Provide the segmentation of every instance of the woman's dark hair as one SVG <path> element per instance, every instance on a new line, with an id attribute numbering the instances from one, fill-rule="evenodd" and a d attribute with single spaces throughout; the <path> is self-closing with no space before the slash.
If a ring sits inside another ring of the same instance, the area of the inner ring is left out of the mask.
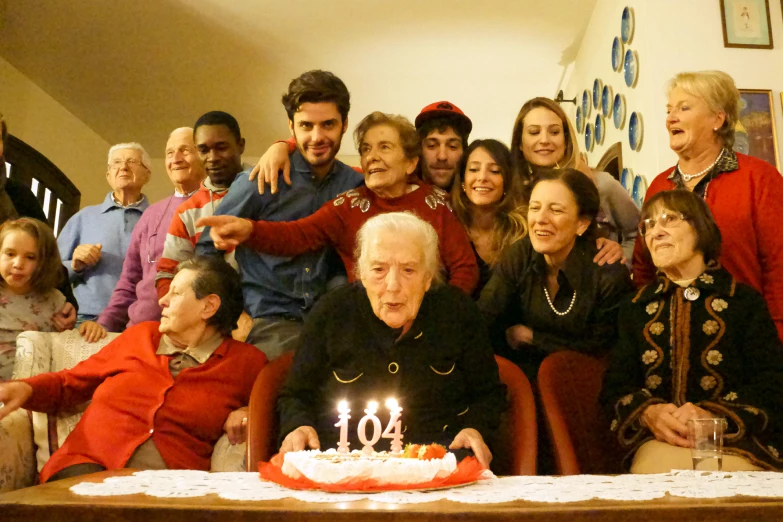
<path id="1" fill-rule="evenodd" d="M 236 139 L 238 144 L 241 140 L 241 134 L 239 125 L 236 119 L 232 115 L 222 111 L 211 111 L 202 115 L 196 122 L 193 128 L 194 136 L 197 130 L 200 126 L 205 126 L 222 125 L 226 127 Z"/>
<path id="2" fill-rule="evenodd" d="M 490 139 L 473 141 L 463 154 L 460 163 L 458 173 L 453 180 L 451 190 L 451 198 L 455 213 L 465 228 L 469 228 L 472 222 L 470 211 L 473 206 L 463 187 L 468 161 L 471 153 L 480 148 L 485 150 L 499 167 L 502 175 L 504 192 L 503 196 L 495 205 L 495 213 L 493 239 L 493 246 L 498 259 L 503 249 L 517 240 L 525 236 L 527 232 L 526 211 L 525 207 L 520 208 L 517 186 L 511 164 L 511 154 L 507 146 L 498 140 Z"/>
<path id="3" fill-rule="evenodd" d="M 560 181 L 570 190 L 576 202 L 579 216 L 591 221 L 582 238 L 594 243 L 598 236 L 596 218 L 600 208 L 600 197 L 594 182 L 582 172 L 572 168 L 553 169 L 549 168 L 539 168 L 536 173 L 536 177 L 531 181 L 530 194 L 541 181 Z"/>
<path id="4" fill-rule="evenodd" d="M 641 211 L 641 220 L 650 219 L 658 211 L 667 210 L 681 213 L 694 229 L 697 237 L 695 249 L 703 254 L 705 263 L 718 261 L 722 245 L 722 238 L 721 233 L 707 204 L 703 199 L 689 190 L 675 189 L 656 193 L 643 204 Z M 646 241 L 643 242 L 646 249 Z"/>
<path id="5" fill-rule="evenodd" d="M 35 240 L 37 244 L 37 265 L 31 277 L 31 285 L 34 291 L 43 293 L 55 288 L 63 281 L 63 270 L 57 243 L 51 228 L 45 223 L 33 218 L 19 218 L 19 219 L 7 221 L 0 226 L 0 247 L 9 234 L 16 231 L 23 232 Z"/>
<path id="6" fill-rule="evenodd" d="M 290 121 L 294 121 L 294 115 L 303 103 L 315 103 L 330 102 L 335 104 L 342 118 L 342 124 L 346 123 L 350 107 L 350 94 L 343 81 L 331 72 L 320 70 L 311 70 L 292 80 L 289 85 L 288 92 L 283 95 L 282 102 Z"/>
<path id="7" fill-rule="evenodd" d="M 220 306 L 216 313 L 207 320 L 207 324 L 213 326 L 225 337 L 230 337 L 233 330 L 237 328 L 237 322 L 244 309 L 244 303 L 240 276 L 222 257 L 194 256 L 178 264 L 177 272 L 184 270 L 191 270 L 196 272 L 197 276 L 192 283 L 192 288 L 197 300 L 213 294 L 220 298 Z"/>

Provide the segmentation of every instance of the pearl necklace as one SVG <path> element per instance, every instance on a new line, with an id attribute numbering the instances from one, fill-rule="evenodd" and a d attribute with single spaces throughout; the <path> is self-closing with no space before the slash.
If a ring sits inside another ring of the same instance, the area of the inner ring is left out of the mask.
<path id="1" fill-rule="evenodd" d="M 693 174 L 687 174 L 683 173 L 679 166 L 679 162 L 677 166 L 681 176 L 686 183 L 690 182 L 691 180 L 702 176 L 713 169 L 713 168 L 721 158 L 725 149 L 721 149 L 721 151 L 715 161 L 705 169 L 697 173 Z"/>
<path id="2" fill-rule="evenodd" d="M 556 309 L 553 304 L 550 297 L 546 286 L 544 286 L 544 290 L 547 301 L 549 305 L 553 312 L 560 316 L 564 316 L 568 314 L 572 309 L 575 303 L 576 297 L 576 290 L 572 297 L 571 302 L 568 308 L 565 312 L 561 312 Z"/>

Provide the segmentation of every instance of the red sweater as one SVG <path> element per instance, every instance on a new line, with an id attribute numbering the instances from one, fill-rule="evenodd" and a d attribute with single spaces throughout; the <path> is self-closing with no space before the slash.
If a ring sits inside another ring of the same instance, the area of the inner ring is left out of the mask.
<path id="1" fill-rule="evenodd" d="M 254 221 L 254 230 L 246 244 L 254 249 L 278 256 L 294 256 L 333 245 L 342 258 L 350 281 L 356 280 L 354 257 L 357 232 L 369 218 L 388 212 L 411 211 L 434 227 L 439 237 L 439 250 L 442 262 L 448 274 L 448 282 L 470 294 L 478 282 L 478 266 L 468 236 L 448 205 L 445 191 L 421 182 L 419 189 L 397 198 L 383 199 L 364 186 L 349 191 L 328 202 L 312 215 L 296 221 L 282 222 Z"/>
<path id="2" fill-rule="evenodd" d="M 137 447 L 151 436 L 167 466 L 172 469 L 209 470 L 213 447 L 222 434 L 225 421 L 230 412 L 247 405 L 255 378 L 267 361 L 265 355 L 253 346 L 226 338 L 205 363 L 195 367 L 182 370 L 175 381 L 170 374 L 167 355 L 156 355 L 161 336 L 158 322 L 144 322 L 130 328 L 100 351 L 69 370 L 42 374 L 22 380 L 33 387 L 33 393 L 23 407 L 31 410 L 52 413 L 73 407 L 92 399 L 82 418 L 60 448 L 55 452 L 41 471 L 40 480 L 44 482 L 57 472 L 71 465 L 90 462 L 99 464 L 109 469 L 122 469 Z"/>
<path id="3" fill-rule="evenodd" d="M 721 263 L 737 280 L 750 285 L 763 295 L 778 331 L 779 336 L 783 341 L 783 226 L 780 219 L 779 210 L 783 204 L 783 177 L 774 167 L 760 159 L 737 153 L 739 167 L 736 171 L 722 173 L 708 184 L 706 201 L 722 234 Z M 655 273 L 655 268 L 640 235 L 635 243 L 633 264 L 634 284 L 641 286 L 651 281 Z M 675 188 L 674 182 L 666 178 L 673 172 L 673 167 L 656 177 L 647 191 L 646 200 L 658 192 Z"/>

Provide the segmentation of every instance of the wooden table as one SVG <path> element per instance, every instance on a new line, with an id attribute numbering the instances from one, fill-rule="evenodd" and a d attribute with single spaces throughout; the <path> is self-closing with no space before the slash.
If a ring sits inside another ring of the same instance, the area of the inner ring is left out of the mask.
<path id="1" fill-rule="evenodd" d="M 708 520 L 712 522 L 725 521 L 783 521 L 783 500 L 740 497 L 717 499 L 691 499 L 672 497 L 640 502 L 596 501 L 562 504 L 519 502 L 499 504 L 464 504 L 444 501 L 422 504 L 385 504 L 369 501 L 328 504 L 302 502 L 290 499 L 278 501 L 246 502 L 224 500 L 214 495 L 183 499 L 157 498 L 141 495 L 110 497 L 85 497 L 70 493 L 69 487 L 83 481 L 101 481 L 107 477 L 128 474 L 126 469 L 51 483 L 0 495 L 0 522 L 57 522 L 64 521 L 97 522 L 131 521 L 146 522 L 183 522 L 316 521 L 320 522 L 429 521 L 523 521 L 571 522 L 600 520 L 610 522 Z"/>

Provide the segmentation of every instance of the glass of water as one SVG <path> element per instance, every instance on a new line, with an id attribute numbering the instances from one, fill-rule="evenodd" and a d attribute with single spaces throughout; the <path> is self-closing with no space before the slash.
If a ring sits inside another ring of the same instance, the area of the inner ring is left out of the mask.
<path id="1" fill-rule="evenodd" d="M 723 438 L 727 423 L 725 418 L 712 418 L 690 419 L 688 422 L 693 469 L 699 471 L 722 471 L 722 456 Z"/>

